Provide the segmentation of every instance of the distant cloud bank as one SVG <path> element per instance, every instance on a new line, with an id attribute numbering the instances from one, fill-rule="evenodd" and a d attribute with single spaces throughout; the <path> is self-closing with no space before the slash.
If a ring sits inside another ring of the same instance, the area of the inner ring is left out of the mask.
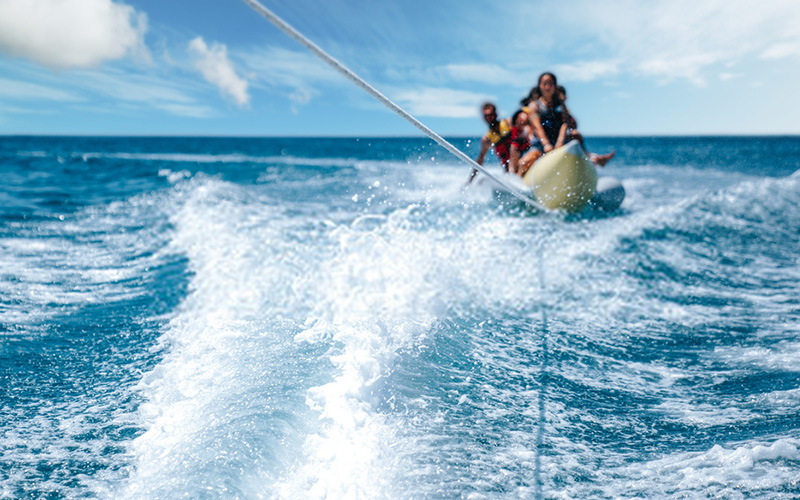
<path id="1" fill-rule="evenodd" d="M 149 54 L 144 44 L 144 35 L 147 29 L 147 17 L 130 6 L 106 0 L 1 0 L 0 5 L 0 51 L 12 56 L 25 58 L 52 69 L 86 68 L 134 54 L 149 60 Z"/>

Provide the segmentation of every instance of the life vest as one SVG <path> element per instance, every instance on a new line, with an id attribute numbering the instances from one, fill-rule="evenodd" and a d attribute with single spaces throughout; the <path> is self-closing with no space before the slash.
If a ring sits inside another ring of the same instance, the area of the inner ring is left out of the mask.
<path id="1" fill-rule="evenodd" d="M 544 130 L 546 136 L 551 144 L 556 145 L 561 127 L 564 122 L 565 109 L 563 105 L 560 104 L 554 108 L 550 108 L 541 99 L 537 101 L 537 112 L 539 116 L 541 124 Z"/>
<path id="2" fill-rule="evenodd" d="M 516 144 L 518 150 L 520 155 L 524 154 L 532 145 L 530 140 L 527 134 L 522 133 L 524 129 L 522 130 L 514 126 L 511 130 L 511 143 Z"/>
<path id="3" fill-rule="evenodd" d="M 499 121 L 497 129 L 490 129 L 485 136 L 490 142 L 494 146 L 495 152 L 498 157 L 504 165 L 508 163 L 510 159 L 511 131 L 512 128 L 507 119 Z"/>

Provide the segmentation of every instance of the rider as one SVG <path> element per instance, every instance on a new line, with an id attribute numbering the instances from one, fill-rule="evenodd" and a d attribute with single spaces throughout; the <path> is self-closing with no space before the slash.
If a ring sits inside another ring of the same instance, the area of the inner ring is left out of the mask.
<path id="1" fill-rule="evenodd" d="M 579 141 L 582 147 L 584 146 L 582 135 L 578 132 L 576 120 L 571 116 L 565 103 L 566 97 L 566 90 L 562 87 L 558 86 L 556 77 L 553 73 L 545 72 L 539 78 L 537 87 L 530 94 L 538 93 L 540 97 L 529 104 L 534 131 L 542 144 L 542 152 L 547 153 L 573 139 Z M 614 156 L 615 152 L 602 155 L 588 153 L 590 160 L 598 166 L 603 166 Z"/>
<path id="2" fill-rule="evenodd" d="M 508 171 L 523 176 L 532 165 L 542 154 L 538 147 L 531 147 L 534 145 L 531 140 L 533 136 L 531 128 L 529 124 L 529 117 L 528 112 L 524 109 L 520 109 L 513 115 L 512 120 L 510 155 Z"/>
<path id="3" fill-rule="evenodd" d="M 496 106 L 490 102 L 485 102 L 482 107 L 484 121 L 488 124 L 489 129 L 485 136 L 481 139 L 481 149 L 476 161 L 477 165 L 482 165 L 486 154 L 491 147 L 494 147 L 496 154 L 507 171 L 509 168 L 511 149 L 511 137 L 512 125 L 508 119 L 498 120 Z M 468 183 L 472 182 L 478 170 L 473 168 Z"/>
<path id="4" fill-rule="evenodd" d="M 567 98 L 567 94 L 566 89 L 560 85 L 557 88 L 558 95 L 567 113 L 567 132 L 566 132 L 568 140 L 575 140 L 579 141 L 581 145 L 587 153 L 591 161 L 596 165 L 602 167 L 615 156 L 615 151 L 605 154 L 590 153 L 586 148 L 582 135 L 578 130 L 576 119 L 571 114 L 566 104 Z"/>
<path id="5" fill-rule="evenodd" d="M 565 143 L 568 121 L 568 114 L 557 92 L 557 81 L 554 74 L 547 72 L 540 76 L 536 90 L 540 96 L 537 100 L 530 102 L 528 106 L 530 111 L 534 132 L 541 143 L 543 152 L 548 153 L 553 149 L 561 146 Z"/>

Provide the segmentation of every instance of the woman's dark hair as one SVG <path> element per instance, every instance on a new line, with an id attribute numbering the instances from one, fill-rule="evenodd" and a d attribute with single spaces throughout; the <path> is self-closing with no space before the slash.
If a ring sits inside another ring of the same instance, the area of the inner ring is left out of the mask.
<path id="1" fill-rule="evenodd" d="M 519 115 L 524 112 L 522 109 L 520 109 L 515 112 L 511 119 L 511 125 L 512 127 L 516 126 L 516 122 Z"/>
<path id="2" fill-rule="evenodd" d="M 538 100 L 541 95 L 540 91 L 538 86 L 531 89 L 528 95 L 520 101 L 521 106 L 526 106 L 532 102 Z"/>
<path id="3" fill-rule="evenodd" d="M 542 79 L 546 76 L 550 76 L 553 80 L 554 86 L 556 90 L 553 97 L 555 105 L 561 104 L 561 99 L 557 92 L 558 86 L 556 75 L 551 72 L 543 72 L 539 77 L 537 81 L 537 86 L 531 92 L 535 91 L 538 92 L 539 96 L 543 95 L 541 88 L 541 83 Z"/>
<path id="4" fill-rule="evenodd" d="M 554 83 L 554 85 L 557 89 L 558 85 L 557 78 L 552 72 L 545 72 L 541 74 L 537 80 L 537 86 L 536 88 L 540 90 L 541 81 L 545 76 L 549 76 L 553 79 Z"/>

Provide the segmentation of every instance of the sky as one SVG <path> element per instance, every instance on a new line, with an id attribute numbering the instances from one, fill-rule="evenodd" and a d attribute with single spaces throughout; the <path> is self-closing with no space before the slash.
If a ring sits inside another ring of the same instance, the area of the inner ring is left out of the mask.
<path id="1" fill-rule="evenodd" d="M 568 104 L 585 136 L 720 135 L 800 135 L 800 2 L 796 0 L 567 0 L 555 3 L 535 0 L 293 0 L 260 2 L 428 126 L 444 136 L 481 136 L 484 130 L 479 107 L 486 100 L 495 102 L 502 115 L 510 117 L 543 71 L 553 71 L 568 91 Z M 0 134 L 194 136 L 411 136 L 421 133 L 319 60 L 240 0 L 0 0 Z"/>

